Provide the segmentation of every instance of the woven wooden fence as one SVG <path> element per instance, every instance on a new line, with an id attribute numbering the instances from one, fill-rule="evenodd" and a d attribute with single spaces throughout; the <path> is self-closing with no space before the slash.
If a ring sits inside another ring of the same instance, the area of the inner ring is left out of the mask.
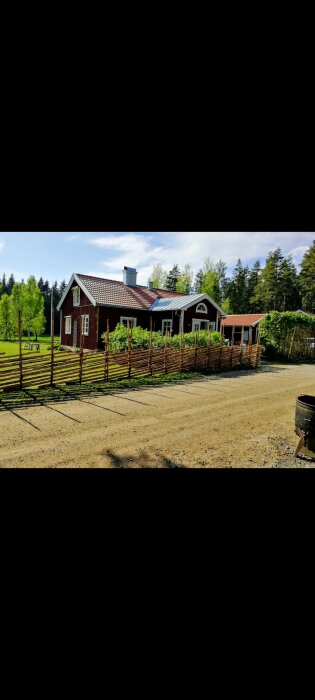
<path id="1" fill-rule="evenodd" d="M 201 347 L 174 349 L 166 346 L 160 349 L 133 350 L 130 345 L 128 351 L 111 353 L 107 350 L 103 352 L 81 352 L 64 351 L 45 356 L 32 353 L 19 356 L 0 356 L 0 391 L 21 389 L 29 387 L 51 386 L 76 382 L 81 383 L 143 377 L 179 372 L 204 370 L 215 371 L 220 369 L 237 368 L 248 366 L 255 367 L 259 364 L 262 350 L 260 345 L 247 346 L 242 352 L 238 346 L 228 347 Z"/>

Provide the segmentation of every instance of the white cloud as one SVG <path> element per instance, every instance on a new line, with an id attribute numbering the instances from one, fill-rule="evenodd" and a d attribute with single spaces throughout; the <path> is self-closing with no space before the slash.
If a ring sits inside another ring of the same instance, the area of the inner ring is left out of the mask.
<path id="1" fill-rule="evenodd" d="M 300 265 L 301 262 L 304 255 L 309 248 L 309 246 L 299 246 L 295 248 L 294 248 L 288 252 L 292 257 L 293 263 L 296 265 Z"/>
<path id="2" fill-rule="evenodd" d="M 1 240 L 0 241 L 0 253 L 1 251 L 4 247 L 5 245 L 5 241 Z"/>
<path id="3" fill-rule="evenodd" d="M 225 233 L 217 232 L 172 233 L 111 233 L 95 236 L 89 240 L 89 244 L 97 248 L 106 255 L 99 261 L 103 272 L 96 275 L 122 280 L 122 272 L 124 265 L 136 268 L 138 272 L 138 284 L 146 284 L 154 265 L 160 263 L 165 270 L 169 271 L 176 262 L 181 269 L 189 262 L 195 275 L 207 256 L 216 262 L 221 258 L 227 265 L 229 275 L 236 264 L 238 258 L 241 258 L 243 264 L 251 264 L 258 258 L 264 266 L 266 256 L 278 246 L 286 256 L 294 253 L 297 261 L 301 259 L 305 251 L 312 242 L 314 233 L 232 232 Z"/>

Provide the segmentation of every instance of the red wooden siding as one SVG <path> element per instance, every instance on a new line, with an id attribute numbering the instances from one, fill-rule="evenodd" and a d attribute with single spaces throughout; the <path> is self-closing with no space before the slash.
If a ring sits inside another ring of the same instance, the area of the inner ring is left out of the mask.
<path id="1" fill-rule="evenodd" d="M 97 348 L 96 331 L 96 319 L 95 308 L 91 302 L 80 288 L 80 306 L 73 306 L 73 300 L 72 289 L 78 285 L 74 282 L 66 297 L 62 306 L 62 318 L 61 341 L 61 345 L 73 346 L 73 335 L 74 321 L 77 321 L 78 325 L 78 333 L 77 346 L 80 346 L 79 331 L 79 327 L 80 317 L 83 315 L 89 315 L 89 336 L 82 336 L 82 343 L 84 347 L 93 350 Z M 65 334 L 65 316 L 71 316 L 71 334 Z"/>

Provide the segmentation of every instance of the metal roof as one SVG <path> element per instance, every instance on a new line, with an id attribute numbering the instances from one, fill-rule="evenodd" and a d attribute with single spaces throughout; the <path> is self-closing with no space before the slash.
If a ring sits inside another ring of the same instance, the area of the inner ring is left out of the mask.
<path id="1" fill-rule="evenodd" d="M 186 308 L 188 306 L 192 305 L 205 298 L 205 294 L 189 294 L 191 295 L 186 295 L 179 298 L 166 298 L 162 299 L 160 298 L 156 299 L 152 305 L 149 310 L 152 311 L 177 310 Z"/>

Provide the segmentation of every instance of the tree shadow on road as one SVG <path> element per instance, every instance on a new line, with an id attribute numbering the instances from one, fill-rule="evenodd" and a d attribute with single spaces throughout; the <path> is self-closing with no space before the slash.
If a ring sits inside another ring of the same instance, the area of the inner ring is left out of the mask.
<path id="1" fill-rule="evenodd" d="M 110 450 L 104 450 L 101 454 L 105 457 L 110 460 L 109 468 L 129 469 L 134 468 L 140 468 L 153 469 L 157 468 L 168 469 L 186 469 L 187 467 L 180 463 L 176 463 L 163 455 L 159 455 L 159 464 L 153 464 L 152 459 L 147 453 L 143 452 L 139 456 L 130 455 L 120 456 L 116 453 Z"/>

